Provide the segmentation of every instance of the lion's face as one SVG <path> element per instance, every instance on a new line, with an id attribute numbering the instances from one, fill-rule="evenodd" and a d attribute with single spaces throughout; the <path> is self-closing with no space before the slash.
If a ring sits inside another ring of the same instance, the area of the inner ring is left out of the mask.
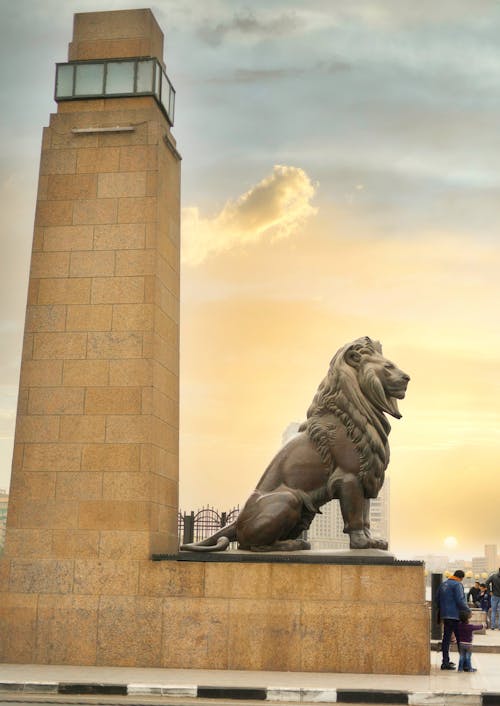
<path id="1" fill-rule="evenodd" d="M 398 410 L 397 400 L 405 397 L 407 387 L 410 377 L 385 357 L 373 345 L 354 346 L 346 351 L 345 356 L 346 362 L 357 370 L 357 376 L 360 387 L 367 398 L 374 406 L 398 419 L 402 416 Z"/>

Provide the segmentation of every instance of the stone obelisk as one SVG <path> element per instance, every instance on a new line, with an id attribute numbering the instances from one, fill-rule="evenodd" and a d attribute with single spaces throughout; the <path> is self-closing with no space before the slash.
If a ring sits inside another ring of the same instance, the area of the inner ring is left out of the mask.
<path id="1" fill-rule="evenodd" d="M 43 135 L 19 395 L 5 553 L 0 570 L 5 605 L 11 605 L 12 630 L 16 631 L 16 610 L 25 617 L 37 595 L 71 594 L 78 580 L 100 582 L 105 593 L 129 593 L 138 577 L 137 561 L 148 559 L 152 553 L 169 553 L 177 550 L 178 476 L 179 258 L 180 200 L 180 157 L 171 134 L 175 96 L 163 62 L 163 35 L 150 9 L 76 14 L 67 64 L 57 64 L 55 97 L 58 107 Z M 15 638 L 22 642 L 24 632 L 20 623 Z"/>

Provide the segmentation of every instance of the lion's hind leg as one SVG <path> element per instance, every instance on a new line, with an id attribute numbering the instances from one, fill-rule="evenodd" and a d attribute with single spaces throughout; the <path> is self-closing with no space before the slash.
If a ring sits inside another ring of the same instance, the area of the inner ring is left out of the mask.
<path id="1" fill-rule="evenodd" d="M 309 545 L 305 546 L 304 540 L 297 539 L 297 534 L 293 532 L 301 522 L 304 503 L 299 493 L 282 485 L 279 489 L 266 493 L 255 491 L 245 506 L 238 519 L 237 536 L 239 548 L 255 551 L 288 551 L 309 548 Z"/>

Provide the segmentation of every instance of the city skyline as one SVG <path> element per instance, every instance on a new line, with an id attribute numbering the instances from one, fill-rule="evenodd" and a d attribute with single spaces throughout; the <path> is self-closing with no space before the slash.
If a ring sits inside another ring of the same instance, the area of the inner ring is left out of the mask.
<path id="1" fill-rule="evenodd" d="M 392 7 L 381 0 L 251 3 L 215 0 L 196 9 L 186 0 L 163 0 L 151 8 L 166 34 L 166 70 L 178 93 L 174 133 L 182 156 L 181 431 L 181 507 L 209 504 L 231 507 L 244 502 L 278 448 L 283 431 L 292 420 L 301 422 L 334 352 L 345 343 L 365 334 L 381 341 L 386 355 L 411 375 L 406 399 L 399 404 L 403 419 L 391 421 L 391 549 L 400 556 L 447 551 L 458 558 L 478 555 L 485 544 L 500 544 L 497 518 L 497 463 L 500 456 L 500 346 L 499 281 L 500 95 L 499 6 L 492 1 L 441 3 L 403 1 Z M 42 127 L 56 107 L 52 99 L 56 61 L 65 61 L 73 13 L 99 9 L 94 2 L 24 0 L 1 8 L 2 152 L 0 159 L 0 221 L 3 253 L 0 282 L 0 487 L 8 487 Z M 105 9 L 127 9 L 136 2 L 109 2 Z"/>

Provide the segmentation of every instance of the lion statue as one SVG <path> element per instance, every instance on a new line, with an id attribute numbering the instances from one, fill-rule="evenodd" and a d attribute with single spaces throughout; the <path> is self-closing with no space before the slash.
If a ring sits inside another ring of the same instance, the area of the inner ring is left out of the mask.
<path id="1" fill-rule="evenodd" d="M 203 541 L 182 545 L 180 550 L 197 551 L 223 551 L 235 540 L 241 549 L 259 552 L 310 549 L 309 543 L 300 538 L 322 506 L 333 499 L 339 499 L 345 531 L 349 536 L 351 549 L 387 549 L 387 541 L 371 537 L 369 516 L 370 498 L 376 498 L 383 484 L 385 471 L 389 462 L 388 435 L 391 427 L 384 414 L 400 419 L 397 400 L 404 398 L 410 377 L 383 356 L 380 343 L 364 337 L 343 346 L 333 357 L 326 376 L 319 386 L 298 434 L 287 443 L 272 460 L 236 520 Z"/>

